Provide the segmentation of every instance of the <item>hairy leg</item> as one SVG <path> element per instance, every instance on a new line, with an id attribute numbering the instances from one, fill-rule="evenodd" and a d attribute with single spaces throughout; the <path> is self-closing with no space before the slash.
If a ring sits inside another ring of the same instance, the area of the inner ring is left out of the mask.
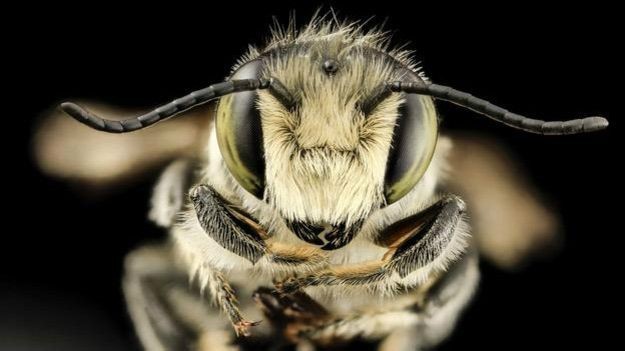
<path id="1" fill-rule="evenodd" d="M 379 351 L 412 351 L 422 349 L 430 349 L 444 340 L 453 330 L 462 312 L 473 296 L 478 286 L 479 278 L 478 258 L 476 252 L 470 252 L 461 260 L 455 263 L 450 269 L 429 291 L 422 303 L 418 303 L 411 309 L 419 315 L 418 323 L 393 332 L 384 339 L 379 347 Z"/>
<path id="2" fill-rule="evenodd" d="M 401 278 L 405 278 L 410 274 L 420 269 L 437 264 L 443 269 L 445 265 L 462 253 L 466 245 L 462 231 L 458 229 L 463 217 L 465 210 L 464 202 L 458 197 L 451 195 L 445 197 L 419 213 L 396 223 L 384 230 L 379 239 L 379 244 L 389 248 L 387 254 L 380 260 L 345 266 L 333 267 L 305 276 L 297 278 L 290 278 L 278 284 L 278 289 L 285 293 L 292 293 L 300 289 L 311 286 L 382 284 L 389 283 L 396 284 L 397 282 L 390 279 L 396 274 Z"/>
<path id="3" fill-rule="evenodd" d="M 228 202 L 220 196 L 218 192 L 208 185 L 200 185 L 193 188 L 191 192 L 191 199 L 199 222 L 205 233 L 222 247 L 254 263 L 264 259 L 274 265 L 276 269 L 286 269 L 295 268 L 301 271 L 307 271 L 317 270 L 327 265 L 327 254 L 322 250 L 308 246 L 301 245 L 297 246 L 280 244 L 268 240 L 271 235 L 248 214 Z"/>
<path id="4" fill-rule="evenodd" d="M 269 234 L 247 214 L 226 202 L 215 190 L 208 186 L 200 185 L 193 188 L 191 199 L 201 225 L 208 235 L 229 250 L 236 253 L 242 253 L 243 257 L 253 260 L 258 260 L 260 254 L 269 262 L 283 268 L 296 268 L 300 270 L 310 270 L 317 269 L 322 265 L 327 264 L 325 251 L 303 245 L 297 246 L 280 244 L 273 242 L 266 243 L 258 238 L 266 239 Z M 193 162 L 189 159 L 180 159 L 171 163 L 161 175 L 152 195 L 149 218 L 159 225 L 165 227 L 171 227 L 189 199 L 187 192 L 193 177 Z M 220 234 L 220 229 L 225 230 L 226 234 Z"/>
<path id="5" fill-rule="evenodd" d="M 248 260 L 255 264 L 266 252 L 266 246 L 263 239 L 268 236 L 264 229 L 245 214 L 222 198 L 220 194 L 210 186 L 201 185 L 192 189 L 190 197 L 195 209 L 196 214 L 200 224 L 206 234 L 210 236 L 213 240 L 226 249 Z"/>
<path id="6" fill-rule="evenodd" d="M 200 286 L 200 291 L 203 292 L 207 290 L 211 300 L 215 304 L 225 313 L 235 330 L 237 336 L 250 336 L 249 328 L 258 324 L 258 322 L 252 322 L 247 320 L 243 317 L 239 308 L 237 299 L 233 289 L 225 278 L 223 274 L 205 264 L 198 268 L 197 274 Z"/>
<path id="7" fill-rule="evenodd" d="M 333 318 L 325 314 L 320 315 L 315 314 L 315 322 L 301 327 L 298 337 L 323 347 L 330 346 L 355 339 L 380 340 L 379 351 L 405 351 L 431 347 L 439 343 L 451 332 L 461 312 L 473 295 L 479 279 L 477 254 L 469 253 L 451 266 L 450 270 L 423 289 L 417 288 L 407 294 L 412 297 L 410 303 L 385 310 L 338 318 Z M 305 310 L 306 305 L 298 304 L 297 316 L 315 313 L 318 309 L 313 307 L 312 311 Z M 284 306 L 286 310 L 294 307 Z M 290 311 L 289 316 L 295 315 Z"/>
<path id="8" fill-rule="evenodd" d="M 123 286 L 131 318 L 136 328 L 139 339 L 145 348 L 150 351 L 189 350 L 210 350 L 202 345 L 202 334 L 219 334 L 225 337 L 211 339 L 212 350 L 232 350 L 231 340 L 232 334 L 226 321 L 220 316 L 218 311 L 211 309 L 199 293 L 199 289 L 190 285 L 187 274 L 177 267 L 169 245 L 149 246 L 138 249 L 127 256 Z"/>

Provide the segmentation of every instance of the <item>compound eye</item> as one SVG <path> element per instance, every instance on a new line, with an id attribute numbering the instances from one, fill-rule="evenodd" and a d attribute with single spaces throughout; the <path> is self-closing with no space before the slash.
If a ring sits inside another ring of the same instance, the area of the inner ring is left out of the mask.
<path id="1" fill-rule="evenodd" d="M 438 137 L 438 127 L 437 116 L 432 99 L 427 96 L 411 94 L 406 94 L 403 102 L 399 109 L 397 122 L 395 127 L 387 164 L 385 183 L 385 193 L 387 205 L 397 201 L 409 192 L 423 176 L 431 161 Z"/>
<path id="2" fill-rule="evenodd" d="M 252 194 L 259 198 L 263 197 L 265 182 L 265 165 L 260 113 L 257 107 L 258 94 L 255 90 L 230 94 L 222 98 L 218 105 L 216 116 L 216 124 L 217 138 L 220 150 L 227 167 L 233 176 L 242 187 Z M 263 65 L 261 60 L 254 60 L 243 65 L 229 79 L 254 79 L 261 78 Z"/>

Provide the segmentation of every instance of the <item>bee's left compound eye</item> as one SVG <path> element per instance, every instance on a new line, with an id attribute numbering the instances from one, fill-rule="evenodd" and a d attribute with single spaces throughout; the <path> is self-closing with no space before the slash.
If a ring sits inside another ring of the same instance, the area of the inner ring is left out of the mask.
<path id="1" fill-rule="evenodd" d="M 265 181 L 265 170 L 264 153 L 260 114 L 257 105 L 258 94 L 255 90 L 230 94 L 220 99 L 217 110 L 216 125 L 218 144 L 224 160 L 230 172 L 242 187 L 259 198 L 263 197 Z M 262 73 L 262 60 L 254 60 L 242 66 L 232 75 L 231 79 L 258 79 Z"/>
<path id="2" fill-rule="evenodd" d="M 410 191 L 424 175 L 433 156 L 438 137 L 438 123 L 433 101 L 430 97 L 419 95 L 405 95 L 403 104 L 399 107 L 398 120 L 394 131 L 392 144 L 388 159 L 385 183 L 385 194 L 388 205 L 400 199 Z"/>

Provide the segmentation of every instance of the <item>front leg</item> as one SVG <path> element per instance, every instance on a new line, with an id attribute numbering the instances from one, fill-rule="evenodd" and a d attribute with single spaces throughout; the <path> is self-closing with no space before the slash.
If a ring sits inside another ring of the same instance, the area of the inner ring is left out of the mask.
<path id="1" fill-rule="evenodd" d="M 245 319 L 242 315 L 239 309 L 237 298 L 234 291 L 222 273 L 207 265 L 202 265 L 198 270 L 197 274 L 199 277 L 200 289 L 203 294 L 208 288 L 208 293 L 210 298 L 215 305 L 219 306 L 220 310 L 226 314 L 234 329 L 237 336 L 250 336 L 249 328 L 258 324 L 260 322 L 252 322 Z"/>
<path id="2" fill-rule="evenodd" d="M 424 210 L 414 215 L 393 224 L 380 233 L 378 244 L 390 248 L 381 260 L 338 267 L 332 267 L 310 275 L 297 278 L 290 278 L 278 284 L 278 289 L 284 293 L 292 293 L 304 287 L 326 285 L 362 285 L 366 284 L 397 285 L 396 281 L 391 279 L 395 273 L 401 278 L 405 278 L 410 274 L 420 269 L 433 268 L 443 269 L 460 255 L 466 246 L 464 232 L 459 229 L 466 209 L 464 203 L 458 196 L 448 195 Z"/>
<path id="3" fill-rule="evenodd" d="M 306 246 L 282 245 L 278 243 L 264 241 L 271 237 L 270 233 L 246 212 L 222 198 L 215 189 L 206 185 L 199 185 L 191 190 L 191 198 L 199 223 L 207 235 L 224 248 L 246 259 L 255 264 L 263 258 L 278 268 L 284 268 L 288 269 L 295 268 L 302 271 L 310 271 L 317 270 L 327 265 L 327 253 L 319 249 Z"/>
<path id="4" fill-rule="evenodd" d="M 301 338 L 304 332 L 318 328 L 327 323 L 333 319 L 332 315 L 321 305 L 305 293 L 300 291 L 294 294 L 286 295 L 281 294 L 270 288 L 261 287 L 254 292 L 253 297 L 257 305 L 273 328 L 274 332 L 272 339 L 273 348 L 280 349 L 288 345 L 297 345 L 308 340 Z"/>
<path id="5" fill-rule="evenodd" d="M 441 342 L 452 330 L 461 312 L 472 296 L 476 288 L 479 276 L 477 254 L 470 252 L 459 260 L 453 263 L 444 276 L 434 277 L 424 284 L 405 292 L 401 302 L 392 304 L 382 309 L 372 309 L 366 312 L 338 317 L 332 314 L 301 291 L 287 295 L 283 295 L 269 289 L 261 288 L 255 294 L 255 299 L 270 321 L 282 334 L 276 335 L 277 345 L 313 345 L 321 349 L 352 349 L 355 342 L 376 343 L 379 351 L 413 351 L 430 348 Z"/>
<path id="6" fill-rule="evenodd" d="M 255 264 L 266 252 L 266 246 L 263 240 L 267 235 L 263 228 L 247 216 L 235 206 L 229 203 L 218 194 L 212 187 L 201 185 L 192 189 L 190 196 L 192 201 L 200 224 L 204 230 L 213 240 L 226 249 L 244 258 Z"/>
<path id="7" fill-rule="evenodd" d="M 452 257 L 459 253 L 457 247 L 449 247 L 454 238 L 458 239 L 456 230 L 461 223 L 466 210 L 466 205 L 458 196 L 448 195 L 420 213 L 410 217 L 400 223 L 399 228 L 408 228 L 407 233 L 401 237 L 393 236 L 395 230 L 394 226 L 388 227 L 390 231 L 387 235 L 386 231 L 382 233 L 380 242 L 396 250 L 389 252 L 393 255 L 386 268 L 396 272 L 403 278 L 412 272 L 420 268 L 431 264 L 438 259 L 445 259 L 444 251 L 449 250 Z M 411 227 L 411 223 L 417 223 L 418 227 Z M 464 250 L 464 240 L 460 240 L 462 245 Z"/>
<path id="8" fill-rule="evenodd" d="M 463 258 L 453 263 L 445 275 L 429 281 L 427 287 L 421 286 L 406 293 L 411 298 L 409 303 L 392 306 L 381 310 L 329 320 L 325 323 L 321 323 L 306 331 L 301 337 L 306 338 L 320 345 L 331 345 L 338 342 L 352 340 L 359 338 L 372 341 L 381 340 L 378 351 L 414 351 L 424 349 L 430 349 L 438 344 L 450 334 L 454 327 L 461 312 L 474 294 L 479 278 L 478 262 L 477 255 L 473 252 L 468 252 Z"/>
<path id="9" fill-rule="evenodd" d="M 206 234 L 213 240 L 224 248 L 256 264 L 262 257 L 277 267 L 282 267 L 288 270 L 295 268 L 309 271 L 327 265 L 326 255 L 317 249 L 293 247 L 287 247 L 274 243 L 267 244 L 264 240 L 269 238 L 268 232 L 248 214 L 236 206 L 228 202 L 211 187 L 206 185 L 200 185 L 192 189 L 190 197 L 195 209 L 197 219 Z M 230 319 L 238 335 L 249 335 L 248 329 L 257 323 L 246 321 L 240 314 L 235 296 L 223 274 L 206 263 L 199 267 L 198 275 L 202 286 L 208 288 L 215 301 Z"/>

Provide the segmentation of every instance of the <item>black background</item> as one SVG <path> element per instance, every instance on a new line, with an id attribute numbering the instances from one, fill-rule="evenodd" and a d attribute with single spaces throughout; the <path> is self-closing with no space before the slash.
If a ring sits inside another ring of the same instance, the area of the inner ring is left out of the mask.
<path id="1" fill-rule="evenodd" d="M 164 235 L 146 221 L 147 201 L 156 174 L 132 188 L 97 202 L 89 201 L 62 182 L 44 177 L 32 164 L 29 146 L 34 119 L 46 109 L 68 97 L 95 99 L 130 107 L 156 105 L 222 79 L 249 43 L 262 44 L 273 14 L 284 22 L 293 8 L 303 24 L 317 7 L 327 2 L 276 3 L 201 5 L 178 2 L 132 9 L 130 4 L 86 3 L 82 5 L 7 9 L 5 57 L 4 132 L 4 226 L 0 248 L 0 350 L 137 350 L 119 290 L 123 254 L 142 243 Z M 610 117 L 610 130 L 596 134 L 561 137 L 543 137 L 518 132 L 450 106 L 439 105 L 445 119 L 445 128 L 452 131 L 479 131 L 500 137 L 517 155 L 534 182 L 558 208 L 564 221 L 566 240 L 560 252 L 517 273 L 505 273 L 484 262 L 481 290 L 451 339 L 441 347 L 448 350 L 463 347 L 509 349 L 607 345 L 618 336 L 617 326 L 621 315 L 621 254 L 619 221 L 621 180 L 616 174 L 621 162 L 621 100 L 623 28 L 617 5 L 608 6 L 595 1 L 584 5 L 549 6 L 545 3 L 507 2 L 499 6 L 380 2 L 355 5 L 331 3 L 341 16 L 362 20 L 374 15 L 373 24 L 387 20 L 386 28 L 393 30 L 396 44 L 409 41 L 433 81 L 449 85 L 489 99 L 513 111 L 547 119 L 565 119 L 597 114 Z"/>

